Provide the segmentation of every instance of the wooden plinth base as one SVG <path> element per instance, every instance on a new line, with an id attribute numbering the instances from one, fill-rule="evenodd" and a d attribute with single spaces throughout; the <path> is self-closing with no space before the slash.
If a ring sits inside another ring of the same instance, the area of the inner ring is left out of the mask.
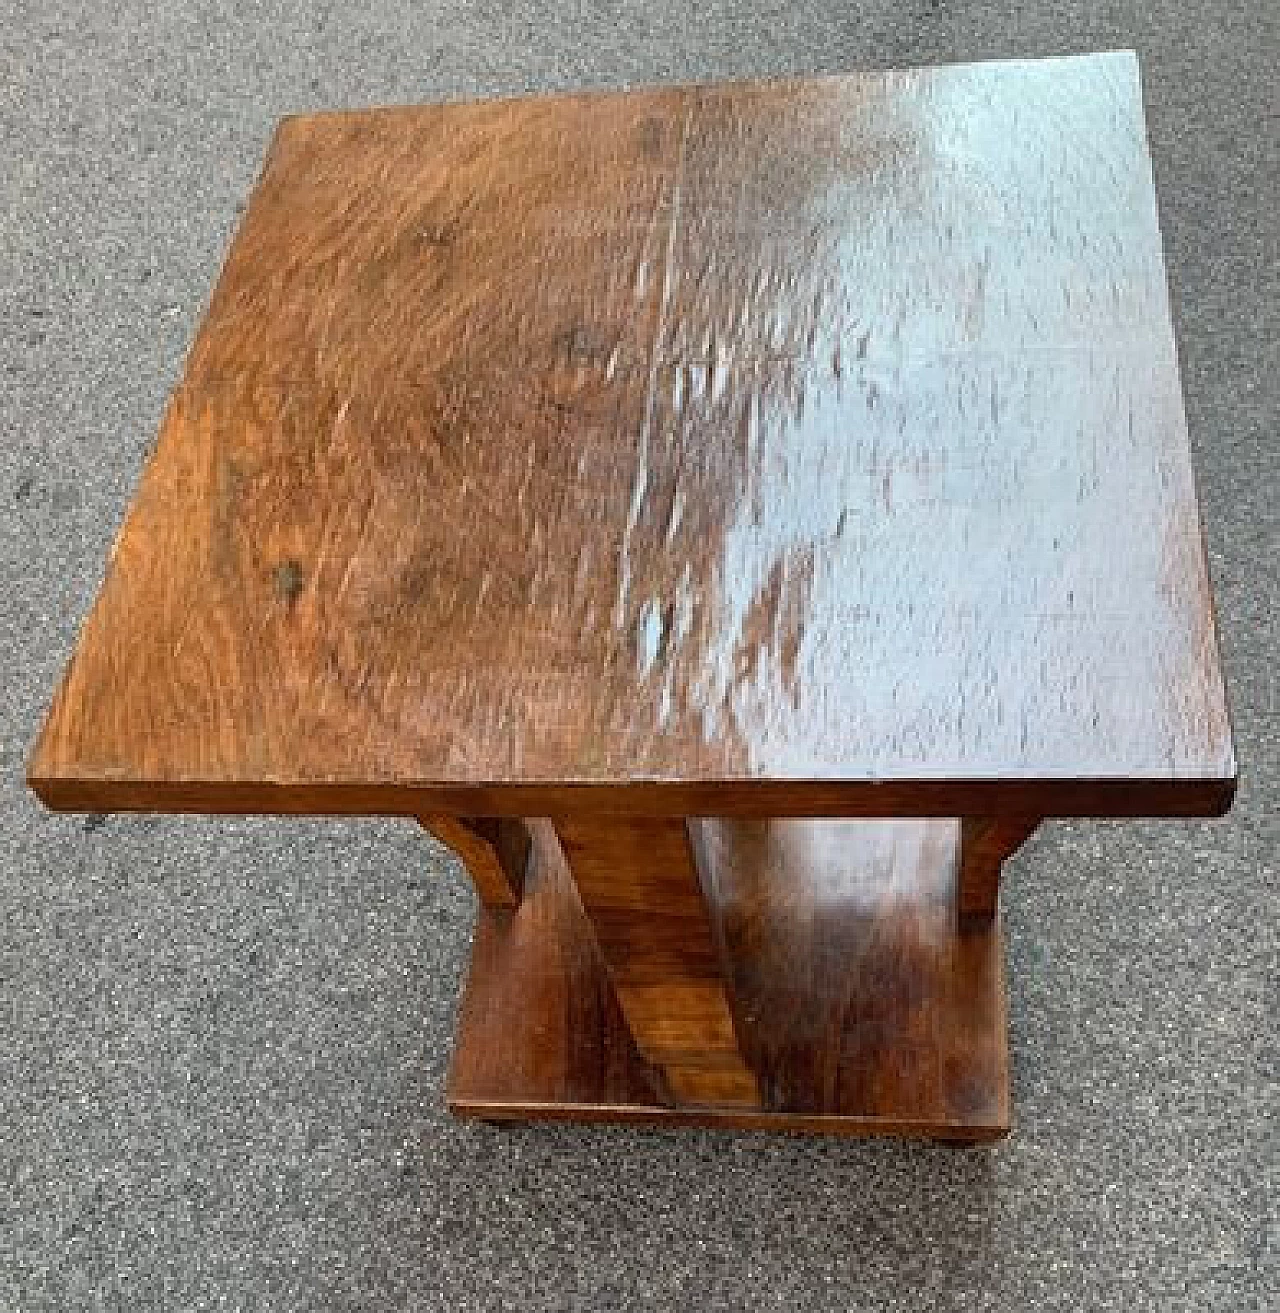
<path id="1" fill-rule="evenodd" d="M 1001 939 L 998 920 L 961 925 L 954 898 L 960 825 L 952 820 L 708 820 L 691 822 L 710 919 L 715 930 L 744 1060 L 759 1081 L 759 1109 L 678 1104 L 663 1095 L 662 1077 L 637 1053 L 551 826 L 534 821 L 534 845 L 523 900 L 516 909 L 481 908 L 448 1089 L 448 1106 L 456 1114 L 494 1120 L 547 1119 L 634 1122 L 847 1134 L 914 1135 L 969 1140 L 992 1140 L 1008 1132 L 1007 1044 Z"/>

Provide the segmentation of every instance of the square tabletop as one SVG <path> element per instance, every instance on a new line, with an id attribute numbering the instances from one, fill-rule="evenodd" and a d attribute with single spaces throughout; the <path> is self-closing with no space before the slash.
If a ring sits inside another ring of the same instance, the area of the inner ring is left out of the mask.
<path id="1" fill-rule="evenodd" d="M 689 813 L 1219 812 L 1230 802 L 1235 766 L 1182 401 L 1136 59 L 1119 54 L 900 72 L 302 115 L 281 122 L 30 767 L 31 784 L 54 807 L 547 814 L 579 807 Z"/>

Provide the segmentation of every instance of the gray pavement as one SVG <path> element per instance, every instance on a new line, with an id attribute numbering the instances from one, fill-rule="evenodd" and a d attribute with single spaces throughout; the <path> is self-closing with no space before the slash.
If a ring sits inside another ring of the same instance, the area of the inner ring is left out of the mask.
<path id="1" fill-rule="evenodd" d="M 246 0 L 0 3 L 0 800 L 0 1310 L 803 1309 L 1260 1309 L 1277 1299 L 1277 865 L 1280 720 L 1276 678 L 1280 543 L 1277 471 L 1279 24 L 1275 5 L 1118 0 L 1038 6 L 1006 0 L 583 3 Z M 440 1098 L 473 907 L 456 869 L 409 824 L 56 817 L 42 812 L 21 782 L 26 751 L 86 606 L 276 117 L 293 110 L 569 87 L 887 66 L 1116 47 L 1139 49 L 1242 776 L 1237 808 L 1225 822 L 1053 823 L 1013 861 L 1007 891 L 1016 1132 L 995 1150 L 587 1128 L 495 1130 L 449 1121 Z"/>

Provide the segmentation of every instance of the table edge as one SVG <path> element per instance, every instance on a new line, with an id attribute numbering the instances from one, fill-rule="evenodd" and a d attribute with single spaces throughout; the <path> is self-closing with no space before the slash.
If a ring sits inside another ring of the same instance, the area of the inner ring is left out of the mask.
<path id="1" fill-rule="evenodd" d="M 153 812 L 202 814 L 369 815 L 551 816 L 576 814 L 903 817 L 1009 814 L 1044 816 L 1223 816 L 1231 807 L 1238 783 L 1233 761 L 1229 773 L 1193 777 L 995 778 L 949 779 L 668 781 L 475 783 L 219 780 L 153 780 L 61 775 L 29 770 L 27 784 L 50 810 L 75 812 Z"/>

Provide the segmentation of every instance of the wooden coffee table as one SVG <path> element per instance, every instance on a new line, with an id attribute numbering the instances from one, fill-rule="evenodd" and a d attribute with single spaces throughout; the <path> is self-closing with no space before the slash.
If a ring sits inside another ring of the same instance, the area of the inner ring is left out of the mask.
<path id="1" fill-rule="evenodd" d="M 1009 1127 L 1006 1025 L 997 893 L 1001 864 L 1046 816 L 1215 815 L 1229 807 L 1236 773 L 1181 397 L 1135 58 L 1110 56 L 292 117 L 281 124 L 29 769 L 31 786 L 54 809 L 373 814 L 414 816 L 463 859 L 482 901 L 448 1095 L 454 1111 L 485 1118 L 580 1118 L 992 1138 Z"/>

